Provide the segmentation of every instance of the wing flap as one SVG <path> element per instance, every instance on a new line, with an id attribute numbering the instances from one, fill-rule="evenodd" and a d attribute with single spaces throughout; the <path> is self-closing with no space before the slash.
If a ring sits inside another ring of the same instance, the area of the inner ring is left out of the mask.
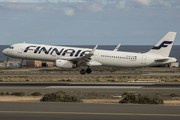
<path id="1" fill-rule="evenodd" d="M 96 61 L 91 61 L 87 63 L 89 64 L 87 65 L 92 66 L 101 66 L 102 64 Z"/>

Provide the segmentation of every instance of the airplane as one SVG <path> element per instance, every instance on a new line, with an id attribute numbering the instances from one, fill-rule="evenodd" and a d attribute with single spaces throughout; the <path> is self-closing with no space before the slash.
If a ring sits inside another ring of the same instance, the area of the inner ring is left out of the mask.
<path id="1" fill-rule="evenodd" d="M 141 53 L 127 52 L 117 51 L 118 47 L 113 50 L 114 51 L 107 50 L 103 50 L 97 49 L 98 45 L 96 45 L 93 49 L 83 48 L 74 47 L 60 46 L 56 46 L 40 44 L 20 43 L 11 45 L 10 47 L 3 50 L 2 53 L 7 56 L 24 60 L 24 59 L 33 60 L 50 61 L 55 62 L 56 66 L 60 68 L 75 68 L 80 67 L 83 69 L 79 72 L 83 75 L 86 74 L 90 74 L 92 71 L 90 67 L 93 66 L 100 66 L 121 67 L 147 67 L 163 65 L 175 62 L 177 62 L 177 59 L 169 56 L 172 47 L 176 34 L 176 32 L 168 32 L 154 47 L 147 52 L 145 53 Z"/>

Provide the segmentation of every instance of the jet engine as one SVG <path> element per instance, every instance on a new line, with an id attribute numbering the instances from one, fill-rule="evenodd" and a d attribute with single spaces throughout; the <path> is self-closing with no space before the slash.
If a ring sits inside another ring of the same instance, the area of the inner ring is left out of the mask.
<path id="1" fill-rule="evenodd" d="M 77 65 L 72 63 L 72 62 L 67 60 L 63 60 L 57 59 L 56 62 L 56 66 L 62 68 L 76 68 L 77 66 Z"/>

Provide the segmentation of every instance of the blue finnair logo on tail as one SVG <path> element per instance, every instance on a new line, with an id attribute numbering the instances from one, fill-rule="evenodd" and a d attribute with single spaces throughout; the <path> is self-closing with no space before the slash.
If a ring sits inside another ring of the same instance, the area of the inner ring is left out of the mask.
<path id="1" fill-rule="evenodd" d="M 171 44 L 173 42 L 171 41 L 164 41 L 157 47 L 155 46 L 151 49 L 155 49 L 158 50 L 162 48 L 160 47 L 165 47 L 169 46 L 164 44 Z"/>

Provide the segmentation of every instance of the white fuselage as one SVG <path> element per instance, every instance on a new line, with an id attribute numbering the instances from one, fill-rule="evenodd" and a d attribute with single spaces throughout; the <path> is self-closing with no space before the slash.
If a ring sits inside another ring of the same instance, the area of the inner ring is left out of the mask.
<path id="1" fill-rule="evenodd" d="M 3 50 L 3 54 L 7 56 L 22 59 L 36 60 L 47 61 L 51 61 L 55 62 L 58 59 L 70 60 L 71 59 L 81 57 L 90 52 L 91 52 L 91 49 L 72 47 L 59 46 L 55 46 L 39 44 L 32 44 L 22 43 L 20 44 L 15 44 L 10 47 L 12 48 L 7 48 Z M 156 62 L 155 60 L 162 58 L 164 57 L 158 54 L 142 53 L 123 52 L 117 51 L 103 50 L 99 50 L 97 49 L 94 54 L 95 55 L 91 56 L 91 62 L 92 60 L 91 66 L 99 65 L 117 67 L 136 67 L 151 66 L 155 66 L 170 63 L 178 61 L 174 58 L 171 58 L 168 60 L 164 62 Z"/>

